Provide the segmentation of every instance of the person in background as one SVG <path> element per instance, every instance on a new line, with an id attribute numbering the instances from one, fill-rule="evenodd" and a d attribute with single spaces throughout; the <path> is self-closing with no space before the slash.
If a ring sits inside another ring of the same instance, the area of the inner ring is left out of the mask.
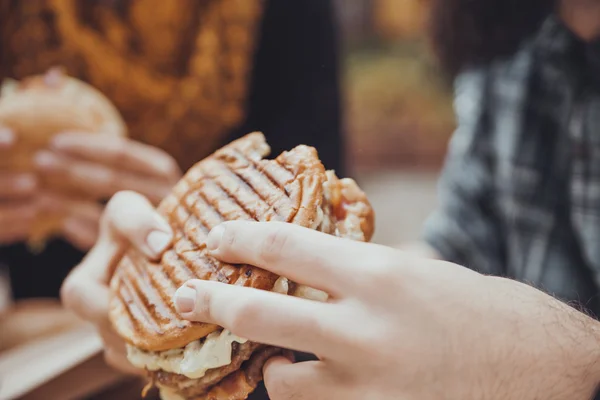
<path id="1" fill-rule="evenodd" d="M 337 38 L 331 2 L 326 0 L 88 0 L 34 0 L 23 2 L 0 0 L 0 81 L 6 78 L 18 79 L 41 73 L 54 66 L 64 66 L 67 73 L 93 85 L 113 101 L 127 122 L 129 139 L 89 140 L 89 136 L 70 131 L 57 136 L 48 150 L 36 155 L 36 164 L 50 174 L 61 174 L 64 178 L 104 193 L 106 201 L 119 190 L 130 189 L 142 193 L 156 204 L 179 178 L 181 172 L 227 142 L 255 130 L 263 131 L 275 155 L 300 143 L 316 146 L 325 165 L 343 173 L 343 140 L 340 123 Z M 64 225 L 64 236 L 49 243 L 40 254 L 30 252 L 23 242 L 29 224 L 38 211 L 35 200 L 38 189 L 35 177 L 0 171 L 0 266 L 9 267 L 12 290 L 15 299 L 34 297 L 57 297 L 62 280 L 95 242 L 102 205 L 93 203 L 72 210 Z M 9 150 L 20 134 L 0 127 L 0 154 Z"/>
<path id="2" fill-rule="evenodd" d="M 437 0 L 432 3 L 432 40 L 442 64 L 455 79 L 458 127 L 451 141 L 439 188 L 440 205 L 427 222 L 424 231 L 425 254 L 463 265 L 486 274 L 506 276 L 531 283 L 566 301 L 574 301 L 599 316 L 600 248 L 600 80 L 600 0 L 535 0 L 524 2 L 513 0 L 495 0 L 480 2 L 465 0 Z"/>

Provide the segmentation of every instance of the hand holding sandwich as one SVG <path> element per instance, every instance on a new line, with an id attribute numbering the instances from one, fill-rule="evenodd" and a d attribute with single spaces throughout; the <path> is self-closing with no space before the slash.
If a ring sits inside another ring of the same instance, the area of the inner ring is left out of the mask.
<path id="1" fill-rule="evenodd" d="M 118 135 L 90 135 L 89 133 L 65 132 L 54 137 L 50 142 L 49 149 L 39 152 L 36 156 L 37 167 L 47 176 L 56 177 L 72 184 L 97 199 L 108 199 L 120 190 L 132 190 L 144 195 L 154 204 L 158 204 L 168 193 L 181 176 L 181 172 L 175 160 L 163 150 Z"/>
<path id="2" fill-rule="evenodd" d="M 37 167 L 46 176 L 65 181 L 87 193 L 94 199 L 108 199 L 120 190 L 133 190 L 146 196 L 153 204 L 157 204 L 168 193 L 179 178 L 181 173 L 174 159 L 165 152 L 157 148 L 115 135 L 91 135 L 87 133 L 65 133 L 56 136 L 50 143 L 50 148 L 39 152 L 36 156 Z M 70 242 L 77 247 L 86 251 L 93 246 L 98 234 L 98 224 L 102 208 L 96 201 L 80 201 L 65 198 L 62 202 L 52 201 L 52 197 L 47 203 L 49 209 L 69 215 L 64 219 L 62 234 Z"/>
<path id="3" fill-rule="evenodd" d="M 145 372 L 135 368 L 127 361 L 124 341 L 114 332 L 108 319 L 109 295 L 108 283 L 113 271 L 126 248 L 133 246 L 151 259 L 156 259 L 171 241 L 172 233 L 168 224 L 158 215 L 149 201 L 139 194 L 132 192 L 120 192 L 110 200 L 101 219 L 99 237 L 95 245 L 83 260 L 68 276 L 61 289 L 61 299 L 64 305 L 85 320 L 95 325 L 104 342 L 107 363 L 117 369 L 131 374 L 141 374 Z"/>
<path id="4" fill-rule="evenodd" d="M 334 296 L 330 302 L 322 303 L 212 282 L 192 281 L 178 291 L 177 304 L 185 318 L 217 323 L 248 339 L 320 354 L 322 361 L 294 364 L 283 358 L 272 359 L 265 368 L 265 380 L 272 399 L 358 399 L 437 398 L 441 397 L 466 399 L 555 398 L 588 399 L 598 379 L 598 327 L 596 322 L 538 291 L 513 281 L 483 276 L 453 264 L 408 257 L 402 253 L 385 247 L 351 242 L 304 229 L 275 223 L 233 222 L 214 228 L 209 237 L 209 245 L 216 257 L 235 262 L 253 263 L 283 275 L 328 291 Z M 107 361 L 119 369 L 140 374 L 126 360 L 124 344 L 111 328 L 108 319 L 108 279 L 125 248 L 130 245 L 154 259 L 167 244 L 171 234 L 168 227 L 143 197 L 129 192 L 117 195 L 109 204 L 102 220 L 100 238 L 94 248 L 65 282 L 61 293 L 65 305 L 96 325 L 105 341 Z"/>
<path id="5" fill-rule="evenodd" d="M 533 288 L 510 280 L 483 276 L 456 265 L 410 257 L 399 251 L 376 245 L 352 242 L 287 224 L 269 223 L 228 222 L 212 230 L 207 241 L 212 255 L 227 262 L 256 265 L 293 280 L 326 291 L 332 295 L 332 301 L 323 303 L 267 292 L 200 280 L 190 281 L 177 292 L 176 303 L 184 318 L 218 324 L 238 335 L 257 342 L 318 354 L 322 361 L 293 364 L 285 358 L 274 359 L 265 366 L 265 383 L 272 399 L 397 399 L 401 398 L 498 399 L 514 398 L 589 399 L 600 379 L 600 328 L 597 322 Z"/>
<path id="6" fill-rule="evenodd" d="M 27 172 L 16 172 L 2 168 L 0 172 L 0 245 L 8 245 L 26 240 L 30 234 L 33 225 L 40 214 L 47 212 L 55 212 L 60 213 L 64 216 L 59 233 L 75 246 L 85 251 L 92 247 L 96 240 L 98 232 L 98 223 L 103 208 L 95 202 L 72 199 L 56 193 L 50 193 L 42 189 L 38 178 L 35 174 Z M 12 150 L 18 138 L 16 133 L 9 129 L 0 126 L 0 157 Z"/>
<path id="7" fill-rule="evenodd" d="M 66 305 L 97 325 L 107 345 L 107 360 L 122 369 L 131 369 L 131 364 L 146 370 L 150 385 L 158 388 L 163 399 L 246 400 L 264 377 L 272 399 L 339 399 L 458 398 L 465 399 L 544 398 L 589 398 L 600 375 L 597 361 L 598 323 L 536 290 L 508 280 L 486 277 L 452 264 L 412 257 L 391 248 L 366 244 L 373 232 L 373 212 L 365 195 L 352 179 L 338 179 L 333 172 L 325 170 L 315 149 L 301 145 L 271 160 L 263 159 L 270 150 L 261 133 L 252 133 L 227 145 L 191 168 L 154 212 L 148 200 L 131 192 L 120 193 L 110 201 L 101 223 L 101 237 L 80 266 L 67 278 L 61 294 Z M 284 348 L 317 354 L 321 361 L 292 364 L 284 357 Z"/>

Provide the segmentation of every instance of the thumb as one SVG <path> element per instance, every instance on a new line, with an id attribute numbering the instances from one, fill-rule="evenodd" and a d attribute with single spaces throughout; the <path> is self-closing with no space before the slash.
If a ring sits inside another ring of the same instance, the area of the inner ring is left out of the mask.
<path id="1" fill-rule="evenodd" d="M 123 191 L 114 195 L 107 205 L 101 218 L 99 235 L 97 243 L 88 254 L 80 266 L 81 269 L 89 269 L 89 273 L 106 284 L 111 276 L 114 268 L 121 258 L 126 249 L 131 246 L 153 260 L 159 258 L 172 241 L 173 234 L 169 225 L 157 212 L 152 205 L 143 195 L 130 191 Z"/>
<path id="2" fill-rule="evenodd" d="M 72 271 L 64 282 L 61 291 L 61 297 L 66 307 L 76 312 L 80 317 L 98 324 L 106 323 L 108 302 L 108 283 L 116 266 L 129 246 L 132 246 L 151 258 L 158 258 L 172 241 L 172 232 L 170 227 L 160 216 L 146 198 L 134 192 L 119 192 L 109 202 L 101 219 L 99 238 L 94 246 L 82 261 L 80 265 Z"/>

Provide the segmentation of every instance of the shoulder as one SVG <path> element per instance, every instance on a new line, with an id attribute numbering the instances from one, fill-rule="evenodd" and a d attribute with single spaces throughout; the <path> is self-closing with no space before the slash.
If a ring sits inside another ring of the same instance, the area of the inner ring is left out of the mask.
<path id="1" fill-rule="evenodd" d="M 473 66 L 463 69 L 456 77 L 454 81 L 454 104 L 456 112 L 460 113 L 463 109 L 468 114 L 485 111 L 489 107 L 493 112 L 493 107 L 497 107 L 506 101 L 513 102 L 523 100 L 528 89 L 533 65 L 533 49 L 529 43 L 525 43 L 519 51 L 509 57 L 498 59 L 485 65 Z"/>

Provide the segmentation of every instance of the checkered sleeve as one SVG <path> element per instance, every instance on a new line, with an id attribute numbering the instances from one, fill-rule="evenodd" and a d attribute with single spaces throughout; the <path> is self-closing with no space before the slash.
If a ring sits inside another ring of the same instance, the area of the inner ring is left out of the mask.
<path id="1" fill-rule="evenodd" d="M 437 251 L 443 259 L 454 262 L 487 274 L 502 274 L 502 264 L 501 238 L 497 217 L 491 206 L 494 194 L 492 133 L 488 126 L 488 98 L 486 92 L 488 73 L 483 70 L 469 70 L 458 76 L 455 83 L 455 100 L 454 104 L 458 127 L 450 142 L 447 156 L 438 187 L 439 202 L 436 210 L 425 223 L 424 232 L 424 240 Z"/>

